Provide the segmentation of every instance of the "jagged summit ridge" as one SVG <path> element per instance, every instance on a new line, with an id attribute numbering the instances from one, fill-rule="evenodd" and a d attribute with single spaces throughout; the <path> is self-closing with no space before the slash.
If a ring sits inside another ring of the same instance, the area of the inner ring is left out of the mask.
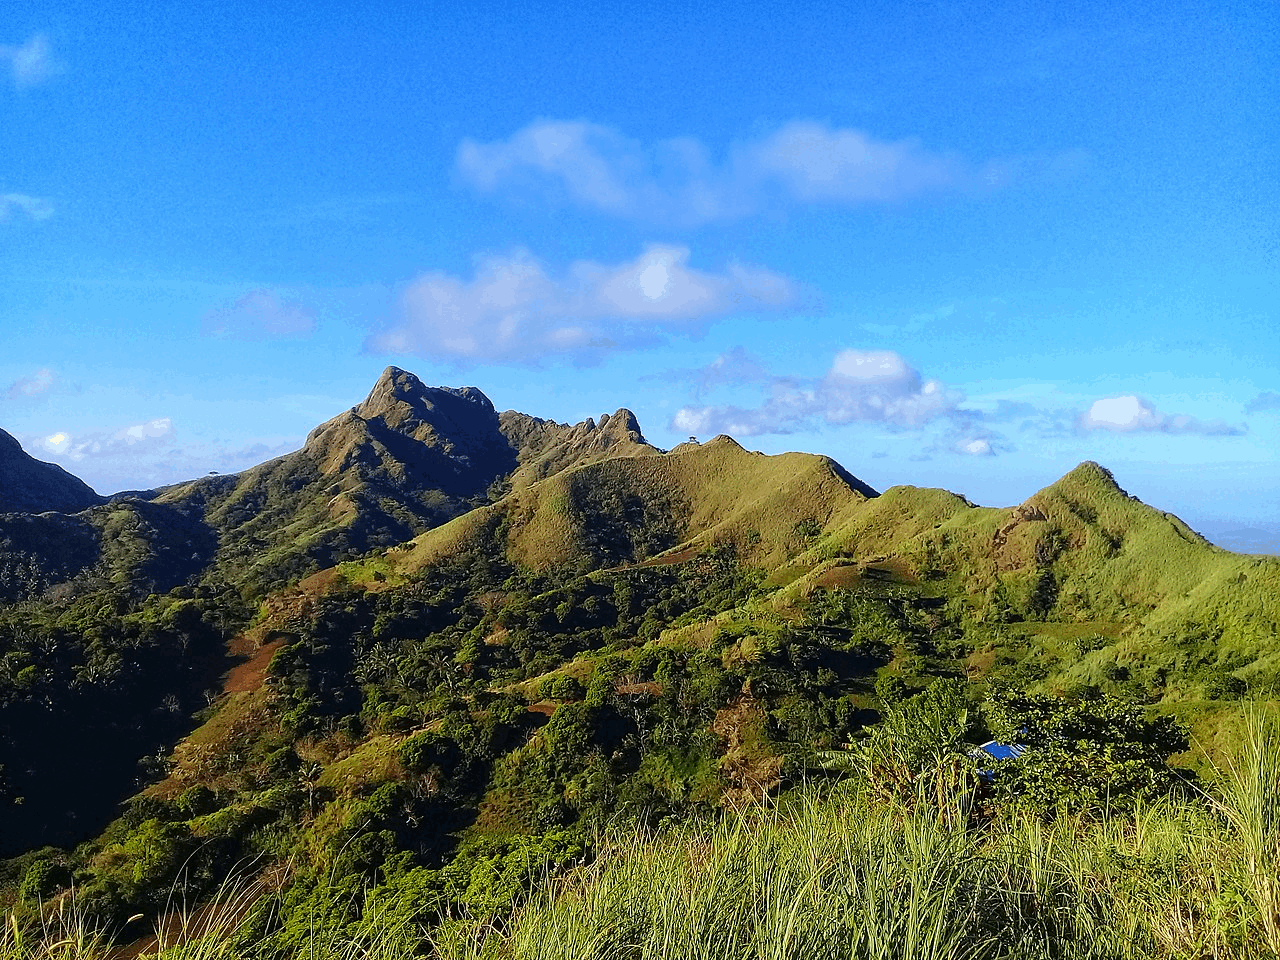
<path id="1" fill-rule="evenodd" d="M 516 468 L 516 455 L 500 428 L 498 416 L 490 399 L 476 387 L 427 387 L 412 373 L 388 366 L 364 401 L 311 431 L 302 454 L 319 463 L 323 474 L 365 482 L 374 481 L 419 489 L 436 488 L 452 496 L 473 497 L 483 492 L 496 478 Z"/>
<path id="2" fill-rule="evenodd" d="M 492 415 L 495 411 L 492 402 L 479 388 L 473 386 L 455 387 L 441 386 L 428 388 L 414 374 L 394 366 L 389 366 L 384 371 L 366 399 L 353 410 L 364 419 L 381 417 L 394 427 L 396 418 L 415 413 L 421 417 L 424 412 L 431 412 L 440 407 L 447 409 L 461 401 L 461 407 Z"/>
<path id="3" fill-rule="evenodd" d="M 626 443 L 647 444 L 634 413 L 626 408 L 620 408 L 613 414 L 602 414 L 598 421 L 590 417 L 570 428 L 565 440 L 582 442 L 602 448 L 606 448 L 616 443 Z"/>
<path id="4" fill-rule="evenodd" d="M 519 488 L 573 466 L 610 458 L 660 455 L 662 451 L 645 440 L 635 413 L 626 408 L 620 408 L 612 414 L 602 414 L 598 420 L 590 417 L 572 426 L 534 417 L 515 411 L 505 411 L 500 416 L 503 432 L 518 453 L 520 468 L 511 476 L 511 487 Z"/>

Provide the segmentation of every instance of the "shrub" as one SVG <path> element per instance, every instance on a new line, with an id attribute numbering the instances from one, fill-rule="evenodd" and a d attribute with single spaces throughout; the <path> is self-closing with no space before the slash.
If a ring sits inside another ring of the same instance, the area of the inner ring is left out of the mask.
<path id="1" fill-rule="evenodd" d="M 19 887 L 19 898 L 25 902 L 34 904 L 45 901 L 56 891 L 69 885 L 72 879 L 70 871 L 65 864 L 49 859 L 39 859 L 30 864 Z"/>
<path id="2" fill-rule="evenodd" d="M 1099 812 L 1107 808 L 1127 807 L 1169 792 L 1180 780 L 1167 763 L 1170 756 L 1188 748 L 1187 732 L 1171 717 L 1145 718 L 1140 707 L 1110 696 L 1072 701 L 1043 696 L 1014 694 L 989 701 L 985 713 L 992 735 L 1002 742 L 1026 747 L 1020 757 L 996 763 L 994 783 L 1003 802 L 1048 813 L 1064 810 Z"/>
<path id="3" fill-rule="evenodd" d="M 397 756 L 402 766 L 407 770 L 414 773 L 424 773 L 433 766 L 448 767 L 456 760 L 458 752 L 457 744 L 450 738 L 437 732 L 424 731 L 411 736 L 401 743 L 397 749 Z"/>

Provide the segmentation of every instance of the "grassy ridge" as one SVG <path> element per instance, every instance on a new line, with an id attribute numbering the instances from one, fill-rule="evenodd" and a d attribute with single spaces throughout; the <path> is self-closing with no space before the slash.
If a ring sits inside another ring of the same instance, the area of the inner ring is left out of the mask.
<path id="1" fill-rule="evenodd" d="M 951 597 L 967 624 L 1005 625 L 1022 621 L 1090 625 L 1097 642 L 1055 645 L 1054 689 L 1068 690 L 1118 679 L 1130 684 L 1129 694 L 1169 699 L 1216 699 L 1215 685 L 1240 683 L 1270 693 L 1280 676 L 1276 631 L 1280 618 L 1280 559 L 1238 555 L 1214 547 L 1176 518 L 1128 496 L 1102 467 L 1087 462 L 1015 508 L 979 508 L 947 491 L 898 486 L 867 502 L 850 506 L 838 525 L 815 543 L 806 560 L 813 564 L 839 557 L 894 558 L 919 582 L 940 581 L 933 591 Z"/>
<path id="2" fill-rule="evenodd" d="M 476 511 L 418 537 L 412 546 L 392 551 L 393 566 L 406 577 L 452 554 L 461 545 L 479 538 L 496 525 L 500 529 L 505 553 L 513 561 L 534 571 L 574 562 L 621 563 L 661 557 L 667 549 L 682 555 L 732 543 L 738 556 L 756 566 L 770 569 L 790 558 L 870 492 L 828 458 L 795 453 L 769 457 L 747 451 L 726 436 L 700 446 L 684 447 L 668 455 L 628 456 L 580 466 L 517 490 L 494 506 Z"/>

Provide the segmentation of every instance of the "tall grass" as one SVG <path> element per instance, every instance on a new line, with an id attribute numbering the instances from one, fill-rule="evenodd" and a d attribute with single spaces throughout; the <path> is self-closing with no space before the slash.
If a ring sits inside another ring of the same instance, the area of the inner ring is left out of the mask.
<path id="1" fill-rule="evenodd" d="M 1014 814 L 977 827 L 926 806 L 886 803 L 852 786 L 641 834 L 628 831 L 600 842 L 595 859 L 563 876 L 545 881 L 510 915 L 496 919 L 453 916 L 422 930 L 405 913 L 368 911 L 360 922 L 330 929 L 319 923 L 288 960 L 402 960 L 425 955 L 447 960 L 1068 960 L 1255 960 L 1280 954 L 1280 724 L 1257 715 L 1240 750 L 1205 797 L 1171 800 L 1100 820 Z M 235 929 L 246 914 L 251 888 L 241 884 L 199 910 L 172 912 L 146 951 L 165 960 L 247 960 L 268 955 L 270 941 L 251 941 Z M 10 915 L 0 935 L 2 960 L 110 960 L 111 946 L 66 899 L 23 922 Z"/>
<path id="2" fill-rule="evenodd" d="M 1203 805 L 1173 801 L 1104 821 L 1065 818 L 1047 822 L 1022 814 L 978 830 L 917 808 L 909 810 L 850 796 L 802 803 L 797 809 L 760 811 L 672 829 L 639 844 L 622 838 L 602 851 L 593 864 L 546 888 L 505 923 L 455 924 L 436 933 L 436 953 L 452 960 L 907 960 L 1181 958 L 1254 958 L 1273 956 L 1271 916 L 1246 894 L 1256 888 L 1274 896 L 1275 858 L 1241 859 L 1248 843 L 1239 827 Z M 1268 869 L 1272 885 L 1252 885 Z"/>
<path id="3" fill-rule="evenodd" d="M 84 960 L 106 956 L 110 942 L 101 929 L 90 921 L 70 898 L 41 913 L 38 917 L 22 922 L 13 913 L 6 916 L 3 930 L 0 934 L 0 956 L 7 960 Z"/>

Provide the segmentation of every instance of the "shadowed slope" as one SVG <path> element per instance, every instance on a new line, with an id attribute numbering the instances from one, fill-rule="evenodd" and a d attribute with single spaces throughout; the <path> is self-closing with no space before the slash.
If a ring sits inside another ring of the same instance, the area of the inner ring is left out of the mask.
<path id="1" fill-rule="evenodd" d="M 499 415 L 485 394 L 473 387 L 426 387 L 411 373 L 389 366 L 363 402 L 314 429 L 301 450 L 230 477 L 209 477 L 162 491 L 161 502 L 198 504 L 221 539 L 219 561 L 239 578 L 263 584 L 278 584 L 368 550 L 402 542 L 487 502 L 490 497 L 575 465 L 611 457 L 655 454 L 629 410 L 571 426 L 510 411 Z"/>
<path id="2" fill-rule="evenodd" d="M 50 511 L 73 513 L 103 502 L 104 498 L 96 494 L 89 486 L 57 465 L 36 460 L 25 452 L 17 440 L 5 431 L 0 430 L 0 513 L 39 513 Z"/>
<path id="3" fill-rule="evenodd" d="M 399 542 L 462 513 L 482 500 L 489 485 L 516 468 L 516 453 L 501 432 L 497 414 L 487 397 L 476 388 L 428 388 L 408 372 L 389 366 L 364 402 L 314 429 L 301 450 L 230 477 L 205 478 L 163 492 L 160 501 L 198 503 L 223 542 L 218 559 L 262 582 L 283 582 L 348 555 Z"/>

